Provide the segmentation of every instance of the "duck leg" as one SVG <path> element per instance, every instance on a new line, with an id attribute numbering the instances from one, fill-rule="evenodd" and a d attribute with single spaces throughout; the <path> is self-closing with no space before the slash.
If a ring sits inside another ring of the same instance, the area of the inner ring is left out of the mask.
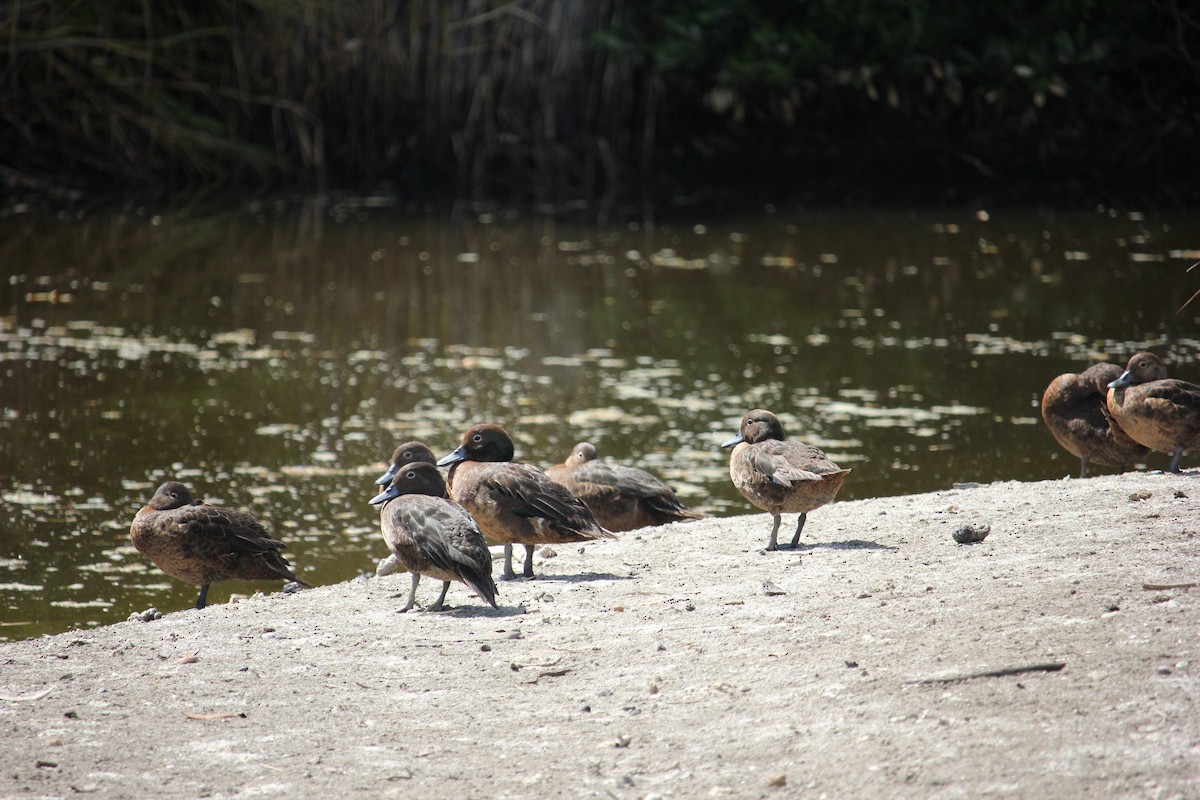
<path id="1" fill-rule="evenodd" d="M 1179 463 L 1184 450 L 1183 446 L 1176 446 L 1172 460 L 1167 470 L 1173 473 L 1180 473 Z"/>
<path id="2" fill-rule="evenodd" d="M 430 611 L 439 611 L 443 609 L 443 604 L 449 588 L 452 582 L 448 581 L 443 581 L 442 590 L 436 602 L 426 609 Z"/>
<path id="3" fill-rule="evenodd" d="M 207 594 L 210 584 L 204 584 L 201 588 L 195 606 L 196 609 L 203 609 L 207 603 Z"/>
<path id="4" fill-rule="evenodd" d="M 1081 465 L 1080 478 L 1086 478 L 1087 474 L 1088 464 L 1089 460 L 1087 456 L 1081 456 Z"/>
<path id="5" fill-rule="evenodd" d="M 414 607 L 417 588 L 420 578 L 420 573 L 413 571 L 411 574 L 411 588 L 405 605 L 399 610 L 401 613 L 409 611 Z"/>
<path id="6" fill-rule="evenodd" d="M 778 550 L 777 537 L 781 522 L 781 515 L 777 513 L 772 515 L 773 517 L 773 527 L 770 536 L 769 543 L 766 549 L 768 551 L 774 551 Z"/>
<path id="7" fill-rule="evenodd" d="M 531 579 L 535 578 L 533 567 L 534 545 L 524 544 L 526 553 L 524 563 L 523 576 L 527 579 Z"/>
<path id="8" fill-rule="evenodd" d="M 513 548 L 511 542 L 504 544 L 504 564 L 501 579 L 507 581 L 516 579 L 516 575 L 513 569 Z"/>
<path id="9" fill-rule="evenodd" d="M 799 516 L 798 522 L 795 533 L 790 544 L 790 549 L 796 549 L 803 529 L 805 525 L 807 514 L 802 512 Z"/>

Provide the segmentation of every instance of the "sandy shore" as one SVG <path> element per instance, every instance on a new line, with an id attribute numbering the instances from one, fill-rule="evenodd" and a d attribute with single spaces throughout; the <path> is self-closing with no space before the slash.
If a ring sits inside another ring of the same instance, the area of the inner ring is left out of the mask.
<path id="1" fill-rule="evenodd" d="M 762 553 L 771 522 L 765 513 L 645 530 L 609 542 L 538 556 L 541 580 L 500 584 L 500 611 L 486 608 L 458 584 L 451 589 L 447 612 L 398 614 L 409 576 L 355 581 L 95 629 L 0 645 L 0 797 L 328 797 L 350 792 L 407 797 L 819 797 L 1200 798 L 1200 485 L 1193 474 L 1134 473 L 1089 479 L 997 484 L 922 495 L 837 503 L 811 514 L 800 552 Z M 969 523 L 992 526 L 982 544 L 956 545 L 951 533 Z M 417 599 L 432 603 L 438 584 L 425 580 Z M 1033 667 L 1009 676 L 981 673 Z"/>

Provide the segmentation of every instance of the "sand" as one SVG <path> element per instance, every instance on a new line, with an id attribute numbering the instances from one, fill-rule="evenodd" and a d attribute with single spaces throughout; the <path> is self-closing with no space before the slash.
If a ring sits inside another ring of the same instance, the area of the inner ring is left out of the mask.
<path id="1" fill-rule="evenodd" d="M 332 797 L 358 792 L 374 797 L 652 797 L 1200 798 L 1200 512 L 1197 474 L 1131 473 L 1088 479 L 994 484 L 913 496 L 840 502 L 811 513 L 799 552 L 764 553 L 770 519 L 763 513 L 629 532 L 616 542 L 556 547 L 537 556 L 538 580 L 500 583 L 500 611 L 488 609 L 459 584 L 451 588 L 448 611 L 399 614 L 409 576 L 362 579 L 288 595 L 280 593 L 104 627 L 0 645 L 0 797 Z M 956 545 L 951 534 L 964 525 L 991 525 L 983 543 Z M 424 580 L 417 600 L 432 603 L 439 584 Z"/>

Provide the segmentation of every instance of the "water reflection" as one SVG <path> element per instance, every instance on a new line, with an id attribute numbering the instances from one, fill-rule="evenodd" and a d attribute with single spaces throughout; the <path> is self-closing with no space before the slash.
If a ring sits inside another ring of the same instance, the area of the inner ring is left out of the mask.
<path id="1" fill-rule="evenodd" d="M 1200 250 L 1200 226 L 1193 221 L 1100 211 L 1080 214 L 772 211 L 746 216 L 603 228 L 485 214 L 460 220 L 314 204 L 215 218 L 92 215 L 54 220 L 18 218 L 0 223 L 0 435 L 0 581 L 1 637 L 117 620 L 148 606 L 184 608 L 195 592 L 158 574 L 127 542 L 128 522 L 164 477 L 178 477 L 207 501 L 250 509 L 289 545 L 289 557 L 314 584 L 344 580 L 371 566 L 380 552 L 372 480 L 396 440 L 417 438 L 446 453 L 469 423 L 493 419 L 511 429 L 523 461 L 556 464 L 580 438 L 595 441 L 608 456 L 650 469 L 672 483 L 690 506 L 718 515 L 751 511 L 729 484 L 720 444 L 750 406 L 779 411 L 788 428 L 855 470 L 840 499 L 933 490 L 957 481 L 1062 477 L 1075 467 L 1041 426 L 1036 401 L 1050 378 L 1104 356 L 1121 362 L 1136 349 L 1154 349 L 1185 379 L 1197 353 L 1196 307 L 1176 313 L 1199 285 L 1186 271 Z M 233 585 L 212 590 L 220 602 Z"/>

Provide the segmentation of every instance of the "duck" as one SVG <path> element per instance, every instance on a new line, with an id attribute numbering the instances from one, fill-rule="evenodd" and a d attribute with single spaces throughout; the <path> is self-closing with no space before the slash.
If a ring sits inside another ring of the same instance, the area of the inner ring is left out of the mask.
<path id="1" fill-rule="evenodd" d="M 1106 401 L 1110 415 L 1130 438 L 1154 451 L 1173 454 L 1168 471 L 1178 474 L 1182 453 L 1200 445 L 1200 386 L 1179 379 L 1168 379 L 1166 368 L 1157 356 L 1148 352 L 1139 352 L 1131 357 L 1124 372 L 1109 384 Z"/>
<path id="2" fill-rule="evenodd" d="M 773 515 L 773 525 L 766 551 L 780 550 L 777 539 L 783 512 L 798 512 L 800 516 L 789 549 L 796 549 L 807 518 L 807 513 L 832 501 L 851 470 L 838 468 L 819 448 L 794 440 L 786 439 L 782 425 L 777 416 L 768 410 L 754 408 L 742 417 L 738 434 L 722 444 L 722 448 L 733 447 L 730 459 L 730 473 L 733 484 L 749 502 Z"/>
<path id="3" fill-rule="evenodd" d="M 436 461 L 436 457 L 432 450 L 425 444 L 419 441 L 410 441 L 398 445 L 393 452 L 389 460 L 389 468 L 375 480 L 375 484 L 381 486 L 389 485 L 400 467 L 415 462 L 427 462 L 432 464 Z"/>
<path id="4" fill-rule="evenodd" d="M 426 610 L 441 611 L 452 581 L 463 583 L 492 608 L 496 608 L 496 586 L 492 577 L 492 557 L 478 525 L 465 509 L 449 500 L 445 481 L 432 461 L 409 462 L 397 468 L 387 487 L 368 502 L 380 507 L 382 535 L 392 554 L 379 562 L 376 575 L 382 577 L 406 567 L 412 576 L 411 588 L 402 612 L 410 611 L 416 604 L 417 588 L 422 575 L 443 581 L 440 597 Z"/>
<path id="5" fill-rule="evenodd" d="M 601 526 L 587 506 L 566 488 L 532 465 L 514 461 L 515 450 L 511 438 L 505 429 L 494 423 L 472 425 L 463 435 L 460 446 L 437 462 L 437 466 L 450 466 L 448 483 L 450 498 L 464 507 L 475 519 L 486 536 L 504 545 L 503 581 L 516 579 L 512 563 L 512 545 L 517 542 L 525 547 L 523 578 L 534 579 L 533 554 L 535 545 L 584 542 L 615 538 L 615 534 Z"/>
<path id="6" fill-rule="evenodd" d="M 1086 478 L 1090 461 L 1109 466 L 1124 467 L 1141 459 L 1149 452 L 1148 448 L 1131 439 L 1109 413 L 1106 406 L 1107 386 L 1122 374 L 1121 368 L 1114 364 L 1102 362 L 1091 365 L 1081 373 L 1065 373 L 1058 376 L 1046 387 L 1041 400 L 1041 413 L 1045 423 L 1058 443 L 1071 454 L 1080 458 L 1080 478 Z"/>
<path id="7" fill-rule="evenodd" d="M 551 479 L 563 485 L 587 505 L 599 523 L 609 531 L 620 532 L 646 527 L 705 518 L 704 514 L 688 509 L 669 486 L 650 473 L 640 469 L 598 460 L 596 447 L 588 442 L 578 442 L 564 462 L 547 468 L 545 472 Z"/>
<path id="8" fill-rule="evenodd" d="M 227 580 L 287 580 L 311 589 L 309 584 L 296 576 L 289 563 L 280 553 L 286 546 L 271 537 L 265 527 L 249 513 L 217 507 L 195 499 L 186 485 L 177 481 L 167 481 L 159 486 L 147 504 L 137 512 L 131 525 L 130 536 L 134 547 L 168 576 L 201 587 L 194 608 L 203 609 L 207 603 L 207 594 L 212 583 Z"/>

